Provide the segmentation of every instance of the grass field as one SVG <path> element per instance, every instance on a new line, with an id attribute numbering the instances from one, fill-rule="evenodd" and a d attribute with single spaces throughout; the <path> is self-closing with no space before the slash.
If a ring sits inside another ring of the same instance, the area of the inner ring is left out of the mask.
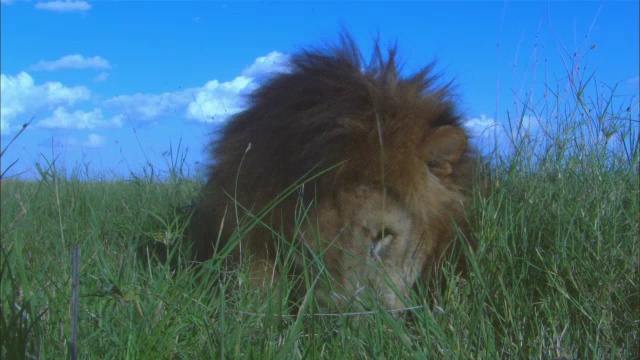
<path id="1" fill-rule="evenodd" d="M 510 148 L 490 156 L 495 184 L 489 197 L 476 199 L 472 211 L 478 221 L 473 231 L 481 246 L 470 258 L 473 266 L 466 280 L 447 281 L 442 292 L 429 296 L 419 288 L 408 302 L 415 310 L 392 314 L 381 311 L 357 315 L 313 314 L 313 307 L 304 307 L 296 314 L 287 310 L 287 304 L 254 295 L 244 280 L 247 275 L 237 270 L 220 279 L 221 261 L 205 262 L 203 271 L 195 271 L 186 259 L 179 239 L 189 218 L 185 207 L 197 197 L 201 182 L 181 176 L 179 167 L 161 181 L 150 175 L 118 181 L 82 181 L 54 165 L 40 169 L 40 181 L 2 180 L 1 311 L 1 355 L 3 359 L 39 358 L 56 359 L 68 357 L 75 346 L 80 359 L 169 358 L 183 359 L 208 358 L 345 358 L 526 359 L 631 359 L 640 357 L 640 228 L 639 224 L 640 204 L 637 98 L 615 107 L 612 92 L 594 100 L 583 97 L 584 89 L 601 84 L 572 82 L 574 92 L 527 109 L 512 119 L 513 128 Z M 72 253 L 77 244 L 80 251 L 77 326 L 72 322 Z M 536 134 L 516 129 L 532 119 L 542 122 Z M 77 341 L 71 340 L 74 328 L 77 332 Z"/>

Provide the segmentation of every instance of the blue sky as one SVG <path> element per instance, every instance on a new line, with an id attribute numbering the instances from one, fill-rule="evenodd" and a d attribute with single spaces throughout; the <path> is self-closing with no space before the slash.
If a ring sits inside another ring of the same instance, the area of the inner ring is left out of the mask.
<path id="1" fill-rule="evenodd" d="M 180 143 L 188 149 L 186 161 L 191 174 L 199 170 L 206 160 L 205 145 L 209 136 L 235 112 L 243 108 L 242 96 L 255 87 L 262 75 L 286 67 L 287 55 L 305 46 L 336 40 L 342 28 L 348 29 L 367 55 L 370 51 L 376 33 L 385 45 L 397 40 L 407 74 L 435 59 L 445 80 L 455 80 L 460 106 L 474 131 L 481 135 L 484 128 L 505 122 L 507 112 L 517 110 L 514 100 L 527 96 L 540 97 L 544 92 L 544 81 L 561 84 L 567 78 L 566 60 L 578 59 L 586 74 L 594 73 L 598 81 L 617 88 L 616 93 L 624 97 L 636 96 L 631 102 L 635 115 L 638 111 L 639 38 L 638 1 L 594 2 L 462 2 L 363 2 L 125 1 L 35 1 L 1 0 L 1 137 L 3 149 L 27 120 L 34 120 L 2 158 L 2 172 L 17 159 L 8 176 L 37 177 L 35 163 L 45 165 L 53 160 L 69 172 L 88 170 L 90 177 L 115 176 L 128 177 L 131 172 L 140 174 L 145 162 L 150 162 L 157 171 L 167 170 L 167 151 Z"/>

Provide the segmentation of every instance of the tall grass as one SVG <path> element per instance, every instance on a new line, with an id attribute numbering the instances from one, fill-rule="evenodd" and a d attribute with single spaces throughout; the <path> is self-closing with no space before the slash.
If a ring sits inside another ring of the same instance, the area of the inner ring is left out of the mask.
<path id="1" fill-rule="evenodd" d="M 495 152 L 491 159 L 495 184 L 489 197 L 474 199 L 473 216 L 477 221 L 474 231 L 481 247 L 471 257 L 470 275 L 465 279 L 456 279 L 454 266 L 446 268 L 442 292 L 427 294 L 427 289 L 418 289 L 407 302 L 416 309 L 402 313 L 375 312 L 356 315 L 316 314 L 314 306 L 300 306 L 295 312 L 282 296 L 258 297 L 248 285 L 246 272 L 224 270 L 220 258 L 203 263 L 197 272 L 188 261 L 180 240 L 190 213 L 183 209 L 194 200 L 202 183 L 184 177 L 179 147 L 169 163 L 169 175 L 161 182 L 153 168 L 127 181 L 85 181 L 62 175 L 52 159 L 47 167 L 40 168 L 40 181 L 2 180 L 2 251 L 0 260 L 1 328 L 1 358 L 63 358 L 70 353 L 71 325 L 71 248 L 77 244 L 81 246 L 78 358 L 425 358 L 612 358 L 628 359 L 640 356 L 639 188 L 639 160 L 637 99 L 616 99 L 615 88 L 604 87 L 592 78 L 571 72 L 561 89 L 549 86 L 541 102 L 523 103 L 517 116 L 510 117 L 509 148 Z M 286 293 L 294 286 L 288 279 L 280 279 L 277 287 Z M 316 279 L 307 278 L 307 287 Z"/>

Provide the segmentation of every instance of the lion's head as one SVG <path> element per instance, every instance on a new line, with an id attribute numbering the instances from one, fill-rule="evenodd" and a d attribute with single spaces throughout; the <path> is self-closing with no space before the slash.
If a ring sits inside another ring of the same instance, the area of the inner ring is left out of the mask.
<path id="1" fill-rule="evenodd" d="M 440 258 L 454 242 L 457 226 L 465 232 L 464 207 L 468 204 L 476 160 L 468 146 L 466 134 L 446 86 L 437 88 L 430 65 L 408 77 L 401 76 L 395 62 L 396 52 L 394 47 L 385 56 L 376 43 L 371 61 L 365 62 L 351 37 L 344 35 L 339 45 L 323 49 L 304 50 L 292 56 L 288 70 L 269 79 L 251 95 L 247 109 L 231 118 L 212 145 L 212 162 L 206 186 L 191 223 L 191 236 L 195 244 L 196 257 L 202 260 L 218 255 L 239 261 L 249 254 L 253 283 L 264 286 L 283 273 L 298 273 L 307 270 L 321 258 L 325 268 L 335 281 L 329 285 L 316 292 L 327 301 L 331 298 L 350 298 L 367 289 L 377 292 L 385 307 L 400 308 L 400 297 L 437 267 Z M 284 270 L 277 264 L 291 243 L 296 248 L 295 265 Z M 230 252 L 226 245 L 238 238 Z"/>

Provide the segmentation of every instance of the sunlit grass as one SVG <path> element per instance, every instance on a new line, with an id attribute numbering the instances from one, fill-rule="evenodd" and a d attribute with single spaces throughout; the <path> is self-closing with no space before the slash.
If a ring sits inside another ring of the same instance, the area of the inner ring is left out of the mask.
<path id="1" fill-rule="evenodd" d="M 455 279 L 453 267 L 443 270 L 448 279 L 440 293 L 428 294 L 426 287 L 418 289 L 408 301 L 416 309 L 401 313 L 373 312 L 356 316 L 318 314 L 312 305 L 293 308 L 281 296 L 261 297 L 249 287 L 243 270 L 223 269 L 221 259 L 212 259 L 196 269 L 181 238 L 189 217 L 189 204 L 196 198 L 202 183 L 183 176 L 180 148 L 168 164 L 169 172 L 160 182 L 156 169 L 149 169 L 127 181 L 82 181 L 57 169 L 54 159 L 40 169 L 40 181 L 2 180 L 1 329 L 1 358 L 65 358 L 70 354 L 71 250 L 75 244 L 81 248 L 78 358 L 354 358 L 546 358 L 633 358 L 640 355 L 639 224 L 639 166 L 637 99 L 617 102 L 613 88 L 604 88 L 592 78 L 568 77 L 568 92 L 547 91 L 541 105 L 525 104 L 519 114 L 510 118 L 509 145 L 488 158 L 493 170 L 493 189 L 487 197 L 474 199 L 473 215 L 479 248 L 471 257 L 470 274 L 464 279 Z M 284 278 L 275 286 L 286 294 L 294 285 Z M 316 279 L 307 278 L 307 288 Z"/>

